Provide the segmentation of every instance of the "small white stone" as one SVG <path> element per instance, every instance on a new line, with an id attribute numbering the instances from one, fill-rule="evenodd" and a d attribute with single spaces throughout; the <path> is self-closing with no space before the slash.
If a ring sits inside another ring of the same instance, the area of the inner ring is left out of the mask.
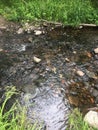
<path id="1" fill-rule="evenodd" d="M 97 55 L 98 53 L 98 48 L 95 48 L 94 51 Z"/>
<path id="2" fill-rule="evenodd" d="M 23 32 L 23 28 L 19 28 L 17 32 L 17 34 L 22 34 Z"/>
<path id="3" fill-rule="evenodd" d="M 78 52 L 74 51 L 73 50 L 73 54 L 76 54 Z"/>
<path id="4" fill-rule="evenodd" d="M 35 63 L 37 63 L 41 62 L 41 59 L 38 58 L 34 56 L 33 59 Z"/>
<path id="5" fill-rule="evenodd" d="M 35 32 L 35 35 L 41 35 L 42 33 L 42 31 L 38 30 L 33 31 Z"/>
<path id="6" fill-rule="evenodd" d="M 67 58 L 64 59 L 68 62 L 69 62 L 71 61 Z"/>
<path id="7" fill-rule="evenodd" d="M 98 128 L 98 112 L 94 111 L 90 111 L 85 115 L 84 120 L 86 122 L 91 126 L 95 128 Z"/>
<path id="8" fill-rule="evenodd" d="M 77 75 L 82 76 L 80 77 L 84 76 L 84 72 L 83 72 L 80 70 L 79 70 L 75 73 L 77 73 Z"/>
<path id="9" fill-rule="evenodd" d="M 2 50 L 4 49 L 0 48 L 0 52 L 4 51 Z"/>

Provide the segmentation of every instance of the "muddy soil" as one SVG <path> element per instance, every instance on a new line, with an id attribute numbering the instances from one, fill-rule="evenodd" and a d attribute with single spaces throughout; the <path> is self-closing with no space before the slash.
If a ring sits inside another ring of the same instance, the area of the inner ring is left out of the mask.
<path id="1" fill-rule="evenodd" d="M 3 94 L 4 89 L 8 86 L 16 86 L 17 90 L 20 91 L 20 95 L 19 99 L 22 105 L 27 107 L 27 115 L 31 122 L 37 121 L 42 124 L 43 128 L 41 129 L 52 130 L 65 130 L 67 126 L 68 120 L 68 115 L 70 111 L 73 107 L 77 107 L 81 109 L 82 112 L 93 106 L 96 106 L 98 102 L 98 53 L 94 53 L 94 49 L 98 48 L 98 28 L 94 27 L 73 28 L 69 27 L 47 25 L 45 24 L 36 27 L 32 26 L 32 28 L 24 29 L 18 24 L 6 22 L 0 26 L 0 87 L 0 96 L 2 100 Z M 39 62 L 35 61 L 34 57 L 38 58 L 42 61 Z M 0 22 L 4 23 L 2 20 Z M 40 34 L 35 32 L 40 32 Z"/>

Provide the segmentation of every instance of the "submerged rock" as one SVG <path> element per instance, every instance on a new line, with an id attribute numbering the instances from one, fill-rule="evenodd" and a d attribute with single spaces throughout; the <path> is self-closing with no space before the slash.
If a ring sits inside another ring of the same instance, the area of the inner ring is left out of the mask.
<path id="1" fill-rule="evenodd" d="M 41 62 L 41 59 L 38 58 L 34 56 L 33 59 L 35 63 L 37 63 Z"/>
<path id="2" fill-rule="evenodd" d="M 86 70 L 86 75 L 90 78 L 97 79 L 97 77 L 94 72 L 89 72 L 91 71 Z"/>
<path id="3" fill-rule="evenodd" d="M 84 72 L 83 72 L 80 70 L 79 70 L 75 73 L 77 73 L 77 75 L 82 76 L 80 77 L 84 76 Z"/>

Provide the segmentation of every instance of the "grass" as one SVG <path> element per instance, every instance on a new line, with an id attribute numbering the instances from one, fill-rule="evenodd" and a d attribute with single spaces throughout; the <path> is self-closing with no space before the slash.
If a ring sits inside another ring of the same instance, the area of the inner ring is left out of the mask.
<path id="1" fill-rule="evenodd" d="M 91 23 L 98 24 L 98 8 L 95 7 L 93 2 L 90 0 L 54 0 L 11 0 L 5 1 L 7 0 L 1 0 L 0 3 L 0 14 L 1 14 L 10 20 L 18 21 L 27 20 L 31 20 L 29 21 L 35 20 L 39 20 L 43 19 L 45 20 L 52 21 L 61 22 L 68 25 L 77 25 L 81 23 Z"/>
<path id="2" fill-rule="evenodd" d="M 9 88 L 8 86 L 7 92 L 6 90 L 5 97 L 6 97 L 1 107 L 0 108 L 0 130 L 39 130 L 41 129 L 36 127 L 38 126 L 35 124 L 31 125 L 29 121 L 27 121 L 26 116 L 26 109 L 21 107 L 18 102 L 18 104 L 16 103 L 14 103 L 10 109 L 5 112 L 5 109 L 6 105 L 11 97 L 15 94 L 16 94 L 16 90 L 15 87 L 11 87 Z"/>
<path id="3" fill-rule="evenodd" d="M 72 113 L 70 114 L 69 119 L 69 126 L 67 130 L 97 130 L 97 129 L 90 127 L 85 121 L 84 123 L 83 117 L 79 110 L 78 109 L 74 109 Z"/>

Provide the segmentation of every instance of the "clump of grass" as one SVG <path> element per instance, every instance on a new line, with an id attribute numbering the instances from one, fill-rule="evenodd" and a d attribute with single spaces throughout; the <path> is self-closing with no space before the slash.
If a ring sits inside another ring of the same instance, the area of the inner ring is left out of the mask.
<path id="1" fill-rule="evenodd" d="M 69 125 L 68 130 L 97 130 L 97 129 L 90 127 L 83 119 L 83 117 L 79 110 L 77 108 L 73 110 L 69 117 Z"/>
<path id="2" fill-rule="evenodd" d="M 10 109 L 5 112 L 5 107 L 8 101 L 13 95 L 17 93 L 15 87 L 10 87 L 9 89 L 9 86 L 5 94 L 5 99 L 1 107 L 0 108 L 0 130 L 40 130 L 40 128 L 38 129 L 36 128 L 36 124 L 33 124 L 33 125 L 29 123 L 31 122 L 27 121 L 26 116 L 26 109 L 21 107 L 19 104 L 20 103 L 14 103 L 11 107 Z"/>
<path id="3" fill-rule="evenodd" d="M 8 18 L 10 20 L 20 20 L 18 21 L 25 20 L 31 20 L 42 19 L 52 21 L 63 22 L 61 23 L 67 24 L 76 25 L 80 23 L 97 23 L 98 25 L 98 10 L 91 1 L 92 0 L 81 1 L 83 0 L 11 0 L 5 1 L 7 0 L 3 0 L 1 1 L 0 2 L 0 13 L 4 16 Z"/>

